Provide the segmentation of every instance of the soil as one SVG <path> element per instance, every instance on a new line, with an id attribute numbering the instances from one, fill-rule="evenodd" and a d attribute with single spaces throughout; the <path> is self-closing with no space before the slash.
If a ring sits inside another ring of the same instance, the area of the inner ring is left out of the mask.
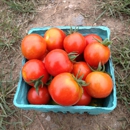
<path id="1" fill-rule="evenodd" d="M 46 5 L 42 5 L 37 8 L 37 14 L 34 21 L 31 22 L 28 27 L 25 31 L 25 33 L 29 31 L 32 28 L 36 27 L 55 26 L 99 26 L 101 25 L 109 27 L 111 31 L 111 39 L 115 39 L 113 38 L 118 35 L 122 35 L 122 32 L 126 30 L 123 20 L 112 18 L 104 14 L 101 18 L 97 19 L 99 15 L 103 12 L 98 8 L 98 4 L 96 0 L 82 0 L 78 1 L 74 0 L 52 0 Z M 115 110 L 108 114 L 103 114 L 92 116 L 86 113 L 82 114 L 77 114 L 65 113 L 67 114 L 48 112 L 46 113 L 29 110 L 28 111 L 22 110 L 23 115 L 25 115 L 32 120 L 35 115 L 35 117 L 32 124 L 26 127 L 25 126 L 26 124 L 25 117 L 23 117 L 23 125 L 26 130 L 123 130 L 123 126 L 127 126 L 130 122 L 130 115 L 124 106 L 123 107 L 119 101 L 118 104 Z M 19 60 L 16 68 L 16 72 L 18 76 L 21 67 L 21 63 L 20 60 L 22 59 L 22 55 L 18 58 Z M 130 130 L 130 126 L 128 126 L 125 130 Z M 8 129 L 13 130 L 11 127 Z M 115 44 L 117 43 L 112 43 Z"/>

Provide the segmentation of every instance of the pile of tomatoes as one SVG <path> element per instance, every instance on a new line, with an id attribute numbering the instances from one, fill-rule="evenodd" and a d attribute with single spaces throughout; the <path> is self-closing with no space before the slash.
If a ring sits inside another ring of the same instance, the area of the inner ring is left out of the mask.
<path id="1" fill-rule="evenodd" d="M 43 37 L 39 34 L 30 34 L 24 37 L 21 43 L 21 51 L 23 55 L 27 60 L 25 64 L 23 65 L 22 70 L 22 76 L 24 80 L 30 87 L 27 95 L 27 99 L 30 104 L 49 104 L 51 101 L 52 103 L 64 106 L 81 105 L 89 105 L 93 98 L 101 99 L 109 96 L 112 91 L 113 87 L 113 82 L 111 76 L 105 72 L 100 69 L 107 63 L 110 57 L 110 50 L 108 46 L 111 43 L 107 39 L 103 41 L 101 37 L 96 34 L 90 34 L 83 36 L 80 32 L 71 30 L 67 35 L 62 29 L 54 27 L 47 30 Z"/>

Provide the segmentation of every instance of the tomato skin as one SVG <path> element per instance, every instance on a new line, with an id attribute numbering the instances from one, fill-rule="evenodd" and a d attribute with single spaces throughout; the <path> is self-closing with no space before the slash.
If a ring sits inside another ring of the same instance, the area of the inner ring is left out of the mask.
<path id="1" fill-rule="evenodd" d="M 72 76 L 72 74 L 70 73 L 62 73 L 54 77 L 52 81 L 51 82 L 51 83 L 48 88 L 50 94 L 53 100 L 58 104 L 64 106 L 69 106 L 73 105 L 77 103 L 81 97 L 83 92 L 82 87 L 79 86 L 77 82 L 76 82 Z"/>
<path id="2" fill-rule="evenodd" d="M 63 41 L 66 36 L 66 35 L 61 29 L 57 28 L 51 28 L 45 32 L 44 37 L 47 44 L 47 50 L 50 51 L 54 49 L 63 49 Z"/>
<path id="3" fill-rule="evenodd" d="M 68 55 L 67 54 L 64 50 L 58 49 L 56 49 L 51 51 L 46 55 L 45 60 L 45 66 L 49 74 L 52 74 L 50 75 L 55 76 L 61 73 L 66 72 L 71 72 L 73 68 L 73 64 L 72 63 L 69 59 Z"/>
<path id="4" fill-rule="evenodd" d="M 85 49 L 86 43 L 85 39 L 83 35 L 77 32 L 73 33 L 65 37 L 63 44 L 64 48 L 67 53 L 73 52 L 77 52 L 79 54 L 83 53 L 84 49 Z"/>
<path id="5" fill-rule="evenodd" d="M 83 75 L 84 75 L 82 79 L 85 80 L 86 76 L 91 72 L 91 70 L 87 64 L 85 64 L 87 63 L 82 61 L 80 62 L 76 62 L 73 66 L 73 68 L 72 73 L 76 76 L 79 72 L 78 78 L 82 76 Z"/>
<path id="6" fill-rule="evenodd" d="M 94 42 L 97 42 L 96 38 L 97 39 L 100 41 L 102 41 L 102 38 L 96 34 L 89 34 L 85 36 L 86 44 L 86 45 L 90 44 Z M 95 38 L 95 39 L 94 40 L 94 38 Z"/>
<path id="7" fill-rule="evenodd" d="M 21 50 L 24 57 L 29 60 L 32 59 L 39 59 L 46 51 L 46 43 L 43 37 L 38 34 L 30 34 L 26 36 L 25 36 L 22 41 L 21 44 Z"/>
<path id="8" fill-rule="evenodd" d="M 90 103 L 92 98 L 86 91 L 84 87 L 83 88 L 83 93 L 80 99 L 75 105 L 78 106 L 82 106 L 89 105 L 89 103 Z"/>
<path id="9" fill-rule="evenodd" d="M 45 53 L 43 54 L 45 55 L 41 55 L 43 56 L 39 59 L 44 63 L 45 63 L 45 58 L 48 53 L 47 49 Z"/>
<path id="10" fill-rule="evenodd" d="M 37 59 L 34 59 L 27 61 L 24 65 L 22 69 L 22 74 L 24 81 L 28 83 L 29 85 L 34 86 L 34 83 L 30 83 L 32 79 L 33 80 L 36 80 L 40 78 L 42 76 L 43 76 L 42 81 L 44 83 L 46 83 L 48 81 L 49 77 L 49 75 L 47 71 L 43 62 Z"/>
<path id="11" fill-rule="evenodd" d="M 94 42 L 96 43 L 92 43 L 88 45 L 87 45 L 84 51 L 84 58 L 87 63 L 91 66 L 94 67 L 98 67 L 100 61 L 102 65 L 104 64 L 109 60 L 110 56 L 110 51 L 109 47 L 105 46 L 98 42 Z"/>
<path id="12" fill-rule="evenodd" d="M 38 89 L 38 93 L 37 93 L 35 88 L 34 87 L 30 88 L 29 92 L 28 90 L 27 98 L 30 104 L 38 104 L 36 105 L 46 104 L 50 101 L 50 97 L 47 87 L 43 86 L 45 87 L 39 87 Z"/>
<path id="13" fill-rule="evenodd" d="M 88 94 L 93 97 L 96 98 L 104 98 L 108 96 L 109 96 L 109 95 L 111 92 L 113 88 L 113 83 L 112 79 L 108 74 L 103 72 L 95 71 L 96 72 L 92 72 L 89 74 L 88 75 L 85 80 L 87 84 L 88 82 L 89 84 L 89 85 L 85 87 L 84 87 Z"/>

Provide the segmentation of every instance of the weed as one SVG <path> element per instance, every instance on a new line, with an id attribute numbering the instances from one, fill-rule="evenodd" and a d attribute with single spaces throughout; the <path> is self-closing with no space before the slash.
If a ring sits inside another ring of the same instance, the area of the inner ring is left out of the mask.
<path id="1" fill-rule="evenodd" d="M 14 85 L 16 81 L 14 80 L 13 82 L 12 75 L 12 70 L 11 68 L 8 76 L 7 73 L 8 73 L 7 70 L 4 68 L 0 68 L 0 73 L 1 71 L 0 76 L 0 109 L 1 107 L 0 111 L 1 115 L 0 114 L 1 123 L 0 121 L 1 126 L 0 124 L 1 129 L 4 129 L 6 125 L 4 125 L 8 123 L 8 122 L 6 123 L 5 119 L 8 118 L 9 118 L 16 112 L 15 108 L 13 111 L 12 107 L 13 107 L 11 100 L 13 97 L 12 93 L 16 87 L 15 85 Z M 13 86 L 15 87 L 12 87 Z"/>
<path id="2" fill-rule="evenodd" d="M 121 128 L 122 126 L 122 130 L 128 130 L 126 129 L 130 127 L 130 123 L 128 119 L 125 117 L 123 117 L 119 119 L 116 121 L 120 121 L 122 123 Z"/>
<path id="3" fill-rule="evenodd" d="M 14 11 L 13 13 L 14 9 L 10 8 L 13 6 L 11 6 L 11 2 L 15 4 L 16 4 L 15 7 L 16 8 L 20 9 L 21 11 L 23 10 L 19 8 L 19 5 L 17 8 L 17 2 L 14 1 L 8 1 L 2 0 L 3 2 L 7 4 L 8 5 L 1 6 L 2 9 L 0 11 L 0 15 L 1 19 L 0 20 L 0 32 L 1 36 L 0 41 L 0 49 L 4 47 L 8 48 L 9 49 L 14 49 L 15 44 L 19 45 L 22 37 L 23 35 L 21 34 L 24 27 L 25 28 L 26 28 L 30 22 L 31 21 L 33 20 L 35 14 L 34 13 L 30 14 L 29 14 L 31 9 L 21 12 L 18 11 L 20 10 L 15 10 L 15 13 Z M 24 3 L 26 5 L 24 5 L 23 4 L 22 2 L 21 4 L 18 2 L 21 6 L 23 5 L 23 6 L 28 7 L 26 8 L 32 8 L 29 5 L 27 6 L 27 2 Z M 35 10 L 35 9 L 36 8 L 32 9 Z M 18 14 L 21 13 L 20 15 Z"/>
<path id="4" fill-rule="evenodd" d="M 118 99 L 120 99 L 121 100 L 123 104 L 125 104 L 128 109 L 130 110 L 129 106 L 130 104 L 130 84 L 129 86 L 130 82 L 130 49 L 129 51 L 130 45 L 130 40 L 129 38 L 125 38 L 125 40 L 118 38 L 117 39 L 117 43 L 115 47 L 113 44 L 112 49 L 112 58 L 114 63 L 115 71 L 116 80 L 117 92 Z"/>
<path id="5" fill-rule="evenodd" d="M 24 114 L 23 114 L 21 110 L 15 107 L 14 107 L 13 103 L 14 93 L 16 89 L 18 81 L 18 75 L 16 75 L 15 65 L 17 64 L 19 56 L 17 51 L 18 51 L 16 47 L 15 46 L 15 50 L 8 51 L 4 49 L 0 51 L 0 55 L 2 55 L 2 57 L 0 57 L 1 64 L 0 69 L 0 128 L 1 130 L 5 130 L 9 128 L 7 127 L 12 127 L 9 129 L 17 130 L 22 128 L 19 127 L 23 127 L 23 129 L 33 122 L 33 119 L 31 119 Z M 13 58 L 12 60 L 12 56 L 13 54 Z M 15 60 L 14 58 L 15 56 Z"/>
<path id="6" fill-rule="evenodd" d="M 130 16 L 130 1 L 128 0 L 103 0 L 99 2 L 99 7 L 100 5 L 101 9 L 105 10 L 109 16 L 118 17 L 123 16 L 121 15 L 125 15 Z"/>
<path id="7" fill-rule="evenodd" d="M 3 2 L 3 3 L 7 4 L 9 8 L 17 12 L 18 13 L 34 13 L 35 11 L 35 3 L 34 5 L 33 1 L 29 1 L 25 0 L 17 1 L 19 0 L 16 1 L 12 0 L 14 1 L 10 0 L 6 1 L 8 0 L 2 0 Z"/>
<path id="8" fill-rule="evenodd" d="M 22 34 L 24 29 L 25 30 L 29 23 L 34 19 L 35 11 L 37 4 L 36 2 L 25 0 L 4 0 L 0 1 L 0 129 L 3 130 L 10 129 L 7 127 L 11 126 L 10 130 L 11 129 L 17 130 L 22 128 L 24 129 L 30 124 L 34 121 L 25 115 L 23 115 L 22 111 L 13 106 L 12 101 L 14 97 L 14 94 L 18 80 L 18 79 L 15 72 L 15 64 L 17 64 L 16 57 L 18 57 L 18 51 L 20 44 L 21 39 L 25 34 L 26 33 Z M 14 57 L 16 58 L 14 61 Z"/>
<path id="9" fill-rule="evenodd" d="M 0 47 L 7 47 L 8 49 L 13 47 L 13 44 L 17 42 L 19 40 L 20 36 L 16 34 L 19 34 L 19 27 L 16 27 L 16 26 L 12 20 L 14 18 L 13 14 L 8 14 L 8 12 L 2 11 L 0 14 L 1 18 L 1 22 L 2 21 L 0 25 L 0 32 L 1 36 L 0 43 Z"/>

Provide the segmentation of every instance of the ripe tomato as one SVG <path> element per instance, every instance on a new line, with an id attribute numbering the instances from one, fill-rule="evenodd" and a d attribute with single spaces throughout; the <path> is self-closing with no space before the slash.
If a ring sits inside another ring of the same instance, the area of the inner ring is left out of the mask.
<path id="1" fill-rule="evenodd" d="M 87 84 L 88 82 L 89 84 L 89 85 L 85 87 L 84 87 L 88 94 L 93 97 L 96 98 L 104 98 L 108 96 L 108 94 L 109 96 L 113 88 L 113 83 L 112 79 L 108 74 L 103 72 L 95 71 L 96 72 L 92 72 L 89 74 L 88 75 L 85 80 Z"/>
<path id="2" fill-rule="evenodd" d="M 110 51 L 109 47 L 105 46 L 102 44 L 98 42 L 94 42 L 96 43 L 92 43 L 88 45 L 87 45 L 84 51 L 84 58 L 87 63 L 91 66 L 94 67 L 98 67 L 99 62 L 101 62 L 102 65 L 106 63 L 109 59 L 110 55 Z"/>
<path id="3" fill-rule="evenodd" d="M 39 60 L 35 59 L 33 59 L 28 61 L 24 64 L 24 65 L 22 69 L 22 74 L 23 78 L 29 85 L 34 86 L 35 82 L 36 82 L 40 79 L 39 78 L 43 76 L 43 78 L 38 82 L 41 82 L 46 83 L 49 78 L 49 75 L 47 71 L 43 62 Z M 34 82 L 31 81 L 33 80 Z"/>
<path id="4" fill-rule="evenodd" d="M 66 36 L 66 35 L 61 29 L 57 28 L 51 28 L 45 32 L 44 37 L 47 44 L 47 48 L 49 52 L 50 51 L 54 49 L 62 49 L 63 47 L 63 41 Z"/>
<path id="5" fill-rule="evenodd" d="M 86 44 L 86 43 L 85 39 L 83 35 L 77 32 L 73 33 L 65 37 L 63 44 L 64 48 L 67 53 L 74 52 L 78 52 L 76 53 L 80 54 L 84 51 Z"/>
<path id="6" fill-rule="evenodd" d="M 86 40 L 86 45 L 90 44 L 90 43 L 97 42 L 97 40 L 102 41 L 102 38 L 99 36 L 95 34 L 89 34 L 85 36 L 85 40 Z M 98 39 L 96 40 L 96 39 Z"/>
<path id="7" fill-rule="evenodd" d="M 46 51 L 46 43 L 43 37 L 38 34 L 30 34 L 26 36 L 25 36 L 22 41 L 21 44 L 21 50 L 24 57 L 29 60 L 32 59 L 39 59 Z"/>
<path id="8" fill-rule="evenodd" d="M 67 54 L 64 50 L 58 49 L 56 49 L 51 51 L 46 55 L 45 60 L 45 66 L 49 74 L 52 74 L 50 75 L 55 76 L 61 73 L 66 72 L 71 72 L 73 68 L 73 64 L 72 63 L 69 59 L 68 55 Z"/>
<path id="9" fill-rule="evenodd" d="M 43 54 L 45 55 L 41 55 L 43 56 L 39 59 L 44 63 L 45 63 L 45 58 L 48 53 L 47 49 L 45 53 Z"/>
<path id="10" fill-rule="evenodd" d="M 82 62 L 84 61 L 80 62 L 76 62 L 73 66 L 73 68 L 72 73 L 76 76 L 78 73 L 78 78 L 83 75 L 84 75 L 82 79 L 84 80 L 86 77 L 91 71 L 91 70 L 87 64 L 85 63 L 87 62 Z"/>
<path id="11" fill-rule="evenodd" d="M 89 105 L 89 103 L 90 103 L 92 98 L 86 91 L 84 87 L 83 88 L 83 92 L 82 96 L 79 101 L 74 105 L 78 106 L 82 106 Z"/>
<path id="12" fill-rule="evenodd" d="M 34 87 L 30 88 L 29 92 L 28 90 L 27 98 L 30 104 L 36 104 L 40 105 L 43 104 L 47 104 L 50 100 L 50 95 L 48 91 L 47 87 L 43 86 L 45 87 L 39 87 L 38 91 L 38 93 Z"/>
<path id="13" fill-rule="evenodd" d="M 75 104 L 79 101 L 81 97 L 83 92 L 82 87 L 81 88 L 73 77 L 71 73 L 62 73 L 54 77 L 50 84 L 48 89 L 51 96 L 54 101 L 58 104 L 64 106 L 70 106 Z"/>

